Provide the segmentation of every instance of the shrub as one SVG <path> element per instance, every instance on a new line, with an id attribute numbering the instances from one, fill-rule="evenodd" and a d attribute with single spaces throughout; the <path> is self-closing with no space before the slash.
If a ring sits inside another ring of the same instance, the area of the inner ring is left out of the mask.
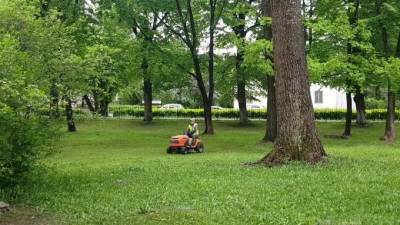
<path id="1" fill-rule="evenodd" d="M 196 117 L 203 117 L 203 109 L 194 109 L 172 110 L 163 110 L 155 108 L 153 110 L 153 117 L 187 118 Z M 139 118 L 144 116 L 144 109 L 139 107 L 125 106 L 112 106 L 109 111 L 113 113 L 113 117 L 124 117 L 128 116 L 133 117 L 139 117 Z M 315 109 L 315 116 L 317 120 L 344 120 L 346 115 L 346 110 L 340 109 Z M 222 109 L 220 110 L 213 110 L 212 112 L 214 117 L 216 118 L 239 119 L 239 110 L 235 109 Z M 367 120 L 384 120 L 386 117 L 386 109 L 373 109 L 371 110 L 367 110 Z M 249 118 L 254 119 L 266 119 L 266 109 L 261 109 L 259 110 L 249 110 Z M 397 111 L 397 118 L 400 118 L 400 111 Z M 353 112 L 353 119 L 356 119 L 356 114 L 357 113 Z"/>
<path id="2" fill-rule="evenodd" d="M 8 188 L 13 187 L 22 183 L 27 179 L 29 174 L 34 167 L 38 165 L 38 160 L 50 147 L 50 141 L 56 133 L 57 127 L 48 120 L 40 118 L 26 118 L 15 113 L 0 112 L 0 188 Z"/>

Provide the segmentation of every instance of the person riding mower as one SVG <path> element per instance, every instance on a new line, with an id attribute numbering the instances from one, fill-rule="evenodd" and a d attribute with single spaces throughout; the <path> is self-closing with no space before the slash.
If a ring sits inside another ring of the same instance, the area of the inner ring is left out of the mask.
<path id="1" fill-rule="evenodd" d="M 170 138 L 170 144 L 168 148 L 167 149 L 167 153 L 171 154 L 172 153 L 179 153 L 186 154 L 190 152 L 194 152 L 203 153 L 204 151 L 204 146 L 202 142 L 199 137 L 199 134 L 198 125 L 195 120 L 196 119 L 191 119 L 186 131 L 184 135 L 180 135 L 174 136 Z"/>
<path id="2" fill-rule="evenodd" d="M 187 128 L 186 134 L 189 138 L 189 146 L 193 146 L 192 145 L 197 142 L 195 142 L 199 135 L 198 125 L 195 120 L 194 118 L 191 118 L 189 124 Z"/>

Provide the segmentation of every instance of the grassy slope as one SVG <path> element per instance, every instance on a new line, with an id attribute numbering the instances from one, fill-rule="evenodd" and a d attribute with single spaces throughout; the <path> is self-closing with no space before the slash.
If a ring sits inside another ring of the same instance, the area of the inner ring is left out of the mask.
<path id="1" fill-rule="evenodd" d="M 60 152 L 46 160 L 47 165 L 51 168 L 50 173 L 40 177 L 17 200 L 38 207 L 51 214 L 63 215 L 67 223 L 76 224 L 259 224 L 400 224 L 400 143 L 389 145 L 382 143 L 379 138 L 383 130 L 383 124 L 374 124 L 368 129 L 355 129 L 352 140 L 324 140 L 327 151 L 330 155 L 329 163 L 316 167 L 298 164 L 273 168 L 246 168 L 241 166 L 242 163 L 260 159 L 273 145 L 259 143 L 264 131 L 264 124 L 260 122 L 245 128 L 237 127 L 234 122 L 217 122 L 217 135 L 203 137 L 206 147 L 206 154 L 176 155 L 167 155 L 165 151 L 169 136 L 181 132 L 185 127 L 184 121 L 158 121 L 151 125 L 145 125 L 137 121 L 94 121 L 78 123 L 79 133 L 69 135 L 62 140 Z M 321 134 L 339 134 L 342 130 L 342 123 L 319 123 Z"/>

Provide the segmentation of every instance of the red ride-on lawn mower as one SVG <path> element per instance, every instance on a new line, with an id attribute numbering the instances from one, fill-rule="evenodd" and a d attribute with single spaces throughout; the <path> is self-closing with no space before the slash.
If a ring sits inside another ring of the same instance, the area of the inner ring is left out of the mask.
<path id="1" fill-rule="evenodd" d="M 189 136 L 187 135 L 179 135 L 175 136 L 172 136 L 170 140 L 170 144 L 168 148 L 167 149 L 167 154 L 178 153 L 184 154 L 196 152 L 199 153 L 203 153 L 204 151 L 204 146 L 200 138 L 196 139 L 195 143 L 192 143 L 192 145 L 189 145 Z"/>

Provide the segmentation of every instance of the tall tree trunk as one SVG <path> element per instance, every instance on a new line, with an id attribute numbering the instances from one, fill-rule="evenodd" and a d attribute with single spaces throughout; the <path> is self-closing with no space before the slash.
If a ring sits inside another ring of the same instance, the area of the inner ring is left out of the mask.
<path id="1" fill-rule="evenodd" d="M 210 0 L 209 3 L 210 11 L 209 36 L 209 41 L 208 78 L 208 93 L 203 79 L 198 50 L 197 50 L 200 44 L 196 28 L 197 28 L 196 23 L 192 9 L 192 0 L 186 0 L 186 11 L 182 10 L 182 5 L 180 0 L 175 0 L 176 8 L 180 22 L 183 31 L 183 35 L 178 35 L 182 40 L 190 51 L 193 63 L 194 72 L 188 72 L 192 77 L 196 79 L 197 85 L 200 91 L 203 103 L 205 126 L 204 134 L 213 134 L 214 132 L 212 121 L 211 107 L 213 102 L 214 90 L 214 38 L 216 23 L 219 20 L 215 18 L 215 13 L 217 0 Z M 170 26 L 169 30 L 174 30 Z"/>
<path id="2" fill-rule="evenodd" d="M 348 138 L 351 136 L 352 122 L 352 96 L 350 91 L 347 91 L 346 96 L 346 106 L 347 104 L 346 119 L 345 126 L 343 136 L 344 138 Z M 348 3 L 348 12 L 349 22 L 352 27 L 356 27 L 359 17 L 359 12 L 360 0 L 349 0 Z M 351 64 L 351 60 L 350 56 L 358 51 L 359 50 L 355 49 L 350 40 L 348 40 L 347 47 L 348 60 Z M 348 89 L 352 88 L 351 82 L 352 84 L 351 80 L 347 80 L 346 83 Z M 352 7 L 349 7 L 351 3 L 353 2 L 355 10 L 353 15 L 351 12 Z"/>
<path id="3" fill-rule="evenodd" d="M 267 91 L 267 113 L 266 128 L 266 132 L 263 140 L 266 141 L 274 142 L 277 136 L 277 119 L 276 98 L 275 81 L 275 77 L 268 75 L 267 78 L 267 86 L 268 84 Z M 271 6 L 271 0 L 262 0 L 262 10 L 263 16 L 268 17 L 272 17 Z M 263 35 L 265 39 L 272 42 L 272 26 L 268 25 L 264 27 Z M 273 61 L 273 58 L 268 59 Z"/>
<path id="4" fill-rule="evenodd" d="M 97 92 L 95 91 L 93 91 L 93 92 L 94 108 L 96 113 L 99 112 L 99 104 L 100 106 L 99 101 L 99 96 Z"/>
<path id="5" fill-rule="evenodd" d="M 278 134 L 275 144 L 274 150 L 261 160 L 268 165 L 272 165 L 279 164 L 294 160 L 299 161 L 305 161 L 313 164 L 322 160 L 326 155 L 315 126 L 315 120 L 310 91 L 310 83 L 306 63 L 306 54 L 304 42 L 304 26 L 302 21 L 301 8 L 301 1 L 295 0 L 272 0 L 272 22 L 274 50 L 274 59 L 276 74 L 276 96 L 279 101 L 277 102 Z"/>
<path id="6" fill-rule="evenodd" d="M 239 107 L 240 119 L 240 124 L 244 125 L 249 123 L 248 114 L 246 103 L 246 96 L 245 83 L 243 80 L 237 82 L 237 98 Z"/>
<path id="7" fill-rule="evenodd" d="M 237 90 L 237 98 L 239 107 L 240 119 L 240 124 L 245 124 L 249 123 L 248 113 L 247 109 L 246 92 L 246 81 L 245 76 L 241 67 L 243 62 L 243 53 L 241 47 L 239 46 L 237 51 L 236 58 L 236 68 Z M 233 30 L 234 30 L 235 34 L 240 40 L 242 44 L 244 44 L 246 35 L 245 25 L 244 22 L 246 18 L 246 16 L 244 13 L 240 13 L 237 15 L 237 19 L 242 22 L 239 25 L 235 26 Z"/>
<path id="8" fill-rule="evenodd" d="M 143 86 L 144 106 L 144 122 L 149 123 L 153 121 L 152 103 L 153 99 L 152 94 L 153 90 L 152 83 L 148 69 L 149 67 L 148 60 L 145 56 L 142 60 L 142 64 L 141 67 L 143 75 Z M 145 48 L 145 51 L 147 51 L 147 44 Z M 151 40 L 147 40 L 147 42 L 151 42 Z"/>
<path id="9" fill-rule="evenodd" d="M 389 76 L 388 79 L 387 109 L 386 124 L 384 138 L 382 138 L 388 142 L 392 142 L 395 141 L 395 94 L 391 86 L 391 79 Z M 382 37 L 383 49 L 384 56 L 387 60 L 390 56 L 390 50 L 388 34 L 387 29 L 384 24 L 380 23 L 382 32 L 381 33 Z M 384 0 L 376 0 L 376 12 L 378 16 L 381 15 L 382 3 L 383 5 Z M 398 45 L 396 51 L 396 56 L 400 58 L 400 35 L 399 33 Z"/>
<path id="10" fill-rule="evenodd" d="M 143 89 L 144 95 L 144 121 L 149 123 L 150 122 L 153 120 L 152 105 L 152 83 L 150 79 L 148 78 L 144 78 L 144 85 Z"/>
<path id="11" fill-rule="evenodd" d="M 392 89 L 390 79 L 388 81 L 387 108 L 386 126 L 385 129 L 384 140 L 388 142 L 394 142 L 396 138 L 395 125 L 396 114 L 395 109 L 396 109 L 395 105 L 396 101 L 396 95 L 394 91 Z M 396 57 L 400 59 L 400 32 L 399 32 L 396 51 Z"/>
<path id="12" fill-rule="evenodd" d="M 84 95 L 83 97 L 83 101 L 85 102 L 88 107 L 89 110 L 93 113 L 97 112 L 96 111 L 88 95 Z"/>
<path id="13" fill-rule="evenodd" d="M 388 142 L 394 142 L 396 138 L 395 125 L 395 98 L 396 100 L 395 94 L 391 88 L 390 82 L 389 81 L 388 90 L 387 109 L 386 127 L 385 128 L 384 140 Z"/>
<path id="14" fill-rule="evenodd" d="M 72 103 L 71 99 L 67 96 L 66 95 L 65 99 L 67 102 L 67 104 L 65 106 L 65 110 L 67 122 L 68 130 L 70 132 L 74 132 L 76 131 L 76 127 L 74 121 L 73 114 Z"/>
<path id="15" fill-rule="evenodd" d="M 345 137 L 349 137 L 351 136 L 352 120 L 352 97 L 351 92 L 347 92 L 346 95 L 346 101 L 347 107 L 346 116 L 345 129 L 343 135 Z"/>
<path id="16" fill-rule="evenodd" d="M 212 115 L 211 108 L 213 104 L 214 92 L 214 52 L 215 42 L 214 44 L 215 39 L 214 34 L 215 36 L 216 19 L 215 15 L 217 0 L 210 0 L 209 3 L 210 7 L 209 36 L 209 51 L 208 74 L 208 83 L 209 87 L 208 96 L 208 100 L 205 105 L 205 111 L 206 129 L 204 133 L 209 134 L 213 134 L 214 130 L 212 122 Z"/>
<path id="17" fill-rule="evenodd" d="M 354 100 L 356 107 L 357 114 L 356 121 L 357 126 L 361 127 L 365 127 L 367 125 L 366 114 L 366 113 L 365 94 L 361 92 L 361 90 L 359 86 L 357 86 L 356 89 Z"/>
<path id="18" fill-rule="evenodd" d="M 273 76 L 268 76 L 267 79 L 268 90 L 267 109 L 267 121 L 266 132 L 263 140 L 269 142 L 274 142 L 277 136 L 277 116 L 276 107 L 275 86 L 275 77 Z"/>
<path id="19" fill-rule="evenodd" d="M 209 102 L 204 102 L 204 113 L 205 125 L 205 129 L 204 134 L 213 134 L 214 132 L 212 120 L 212 114 L 211 103 Z"/>
<path id="20" fill-rule="evenodd" d="M 108 117 L 108 110 L 109 102 L 106 100 L 101 100 L 100 103 L 100 115 L 104 117 Z"/>

